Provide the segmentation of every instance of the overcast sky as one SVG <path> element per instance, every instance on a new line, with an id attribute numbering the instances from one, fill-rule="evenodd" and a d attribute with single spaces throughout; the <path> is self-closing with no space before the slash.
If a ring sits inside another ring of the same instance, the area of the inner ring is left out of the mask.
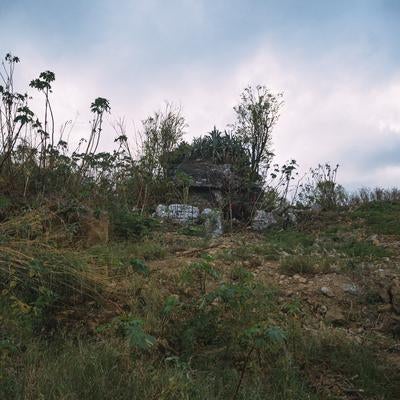
<path id="1" fill-rule="evenodd" d="M 284 92 L 285 103 L 281 118 L 272 135 L 278 162 L 294 157 L 304 169 L 326 161 L 340 164 L 339 180 L 349 189 L 364 186 L 400 186 L 400 0 L 278 0 L 0 0 L 0 56 L 10 51 L 22 59 L 16 74 L 21 87 L 45 69 L 56 73 L 53 100 L 58 125 L 69 119 L 77 119 L 71 138 L 77 140 L 88 131 L 90 101 L 99 96 L 109 98 L 112 112 L 102 140 L 103 148 L 110 149 L 115 135 L 109 124 L 117 117 L 126 117 L 129 136 L 141 126 L 141 120 L 168 101 L 181 105 L 188 123 L 187 138 L 204 134 L 215 126 L 222 130 L 234 120 L 233 106 L 238 102 L 241 90 L 249 84 L 264 84 L 273 90 Z"/>

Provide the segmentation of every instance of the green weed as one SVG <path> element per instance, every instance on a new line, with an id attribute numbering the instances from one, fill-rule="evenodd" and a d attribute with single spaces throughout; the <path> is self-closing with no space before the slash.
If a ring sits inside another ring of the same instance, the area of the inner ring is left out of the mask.
<path id="1" fill-rule="evenodd" d="M 400 226 L 397 222 L 400 217 L 400 202 L 389 202 L 377 201 L 375 202 L 367 203 L 361 206 L 351 214 L 353 220 L 361 219 L 366 226 L 370 233 L 390 235 L 400 235 Z"/>
<path id="2" fill-rule="evenodd" d="M 349 257 L 353 258 L 366 259 L 387 257 L 390 256 L 390 252 L 386 249 L 382 247 L 377 246 L 367 241 L 362 241 L 348 240 L 340 243 L 337 247 L 338 250 L 342 252 Z"/>
<path id="3" fill-rule="evenodd" d="M 315 258 L 310 256 L 300 255 L 293 255 L 282 258 L 280 265 L 280 268 L 282 272 L 288 275 L 301 274 L 312 274 L 316 272 L 315 262 Z"/>

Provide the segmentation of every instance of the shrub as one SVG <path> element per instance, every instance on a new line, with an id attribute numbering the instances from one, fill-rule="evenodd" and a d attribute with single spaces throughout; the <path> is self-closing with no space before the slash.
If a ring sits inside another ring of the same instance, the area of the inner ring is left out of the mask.
<path id="1" fill-rule="evenodd" d="M 314 244 L 315 239 L 310 235 L 306 233 L 300 231 L 290 230 L 282 230 L 280 231 L 271 231 L 266 234 L 266 243 L 280 250 L 290 253 L 299 248 L 305 251 L 309 251 Z"/>
<path id="2" fill-rule="evenodd" d="M 297 255 L 288 256 L 283 258 L 280 265 L 282 272 L 289 275 L 300 274 L 309 274 L 315 272 L 314 260 L 311 256 Z"/>
<path id="3" fill-rule="evenodd" d="M 210 278 L 215 280 L 219 278 L 220 274 L 214 267 L 211 263 L 213 259 L 210 255 L 204 254 L 201 259 L 197 262 L 193 262 L 183 271 L 182 276 L 182 280 L 190 284 L 196 283 L 200 292 L 204 295 L 206 292 L 206 283 Z"/>
<path id="4" fill-rule="evenodd" d="M 400 215 L 400 203 L 392 201 L 374 201 L 362 204 L 362 205 L 353 211 L 351 215 L 353 219 L 362 219 L 371 233 L 393 235 L 400 235 L 400 226 L 398 222 Z"/>
<path id="5" fill-rule="evenodd" d="M 112 216 L 112 225 L 113 231 L 116 237 L 123 239 L 141 238 L 149 234 L 157 225 L 157 221 L 154 219 L 143 215 L 137 212 L 128 211 L 124 210 L 116 211 Z"/>
<path id="6" fill-rule="evenodd" d="M 11 306 L 17 314 L 27 314 L 31 315 L 36 328 L 53 328 L 56 314 L 65 309 L 88 300 L 101 302 L 102 298 L 101 294 L 106 287 L 106 278 L 102 271 L 93 271 L 81 256 L 71 251 L 61 251 L 48 245 L 40 245 L 36 242 L 30 243 L 10 242 L 0 246 L 0 289 L 4 298 Z"/>
<path id="7" fill-rule="evenodd" d="M 363 259 L 368 258 L 380 258 L 389 256 L 390 252 L 386 249 L 382 247 L 377 246 L 372 243 L 364 241 L 359 241 L 351 240 L 344 243 L 337 248 L 342 251 L 350 257 Z"/>
<path id="8" fill-rule="evenodd" d="M 310 170 L 310 174 L 308 182 L 302 185 L 297 197 L 298 204 L 307 207 L 317 206 L 324 210 L 332 210 L 347 204 L 347 195 L 343 187 L 336 182 L 339 165 L 333 167 L 327 163 L 323 165 L 318 165 L 318 167 Z"/>
<path id="9" fill-rule="evenodd" d="M 131 266 L 133 271 L 142 275 L 147 276 L 149 275 L 150 271 L 148 267 L 142 260 L 138 259 L 132 259 L 130 262 L 130 266 Z"/>

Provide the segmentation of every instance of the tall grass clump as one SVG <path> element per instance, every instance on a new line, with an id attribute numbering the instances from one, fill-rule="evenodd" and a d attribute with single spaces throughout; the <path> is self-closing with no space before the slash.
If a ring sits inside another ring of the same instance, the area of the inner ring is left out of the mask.
<path id="1" fill-rule="evenodd" d="M 0 224 L 0 288 L 3 296 L 16 311 L 32 314 L 38 321 L 51 319 L 55 313 L 70 306 L 79 304 L 89 299 L 98 301 L 102 299 L 108 283 L 106 272 L 100 268 L 93 268 L 86 257 L 71 249 L 63 249 L 56 245 L 56 242 L 68 236 L 66 229 L 59 226 L 53 231 L 47 226 L 48 218 L 46 213 L 32 211 L 19 217 Z"/>

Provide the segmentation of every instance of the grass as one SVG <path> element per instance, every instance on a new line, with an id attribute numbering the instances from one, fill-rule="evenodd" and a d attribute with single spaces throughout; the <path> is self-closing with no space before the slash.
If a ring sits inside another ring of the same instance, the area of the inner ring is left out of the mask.
<path id="1" fill-rule="evenodd" d="M 310 256 L 298 255 L 293 255 L 282 258 L 280 265 L 280 268 L 282 272 L 288 275 L 301 274 L 312 274 L 316 272 L 315 263 L 315 259 Z"/>
<path id="2" fill-rule="evenodd" d="M 130 259 L 134 258 L 146 260 L 147 261 L 165 258 L 168 253 L 166 248 L 159 242 L 152 240 L 143 240 L 145 241 L 123 242 L 113 242 L 107 245 L 101 245 L 90 248 L 87 253 L 99 263 L 103 263 L 115 268 L 128 265 Z"/>
<path id="3" fill-rule="evenodd" d="M 125 341 L 117 338 L 99 339 L 59 337 L 56 341 L 46 342 L 33 340 L 7 354 L 2 353 L 0 384 L 0 398 L 8 400 L 19 399 L 33 400 L 42 398 L 47 400 L 70 399 L 100 400 L 105 399 L 200 399 L 222 400 L 232 398 L 241 370 L 240 353 L 235 354 L 234 348 L 227 352 L 207 352 L 190 360 L 179 355 L 161 356 L 157 352 L 143 353 L 134 352 Z M 261 348 L 249 362 L 237 399 L 269 399 L 285 400 L 312 399 L 316 400 L 340 398 L 344 391 L 360 391 L 365 399 L 397 399 L 400 394 L 397 382 L 400 377 L 398 371 L 375 356 L 372 350 L 356 343 L 341 334 L 322 334 L 318 336 L 306 334 L 296 322 L 288 327 L 286 344 Z M 336 388 L 331 387 L 334 377 Z"/>
<path id="4" fill-rule="evenodd" d="M 315 238 L 311 235 L 300 231 L 288 230 L 284 231 L 272 230 L 266 234 L 264 239 L 260 242 L 248 243 L 235 247 L 231 249 L 227 249 L 217 254 L 217 258 L 227 262 L 241 261 L 245 261 L 255 265 L 260 262 L 258 256 L 259 256 L 266 260 L 279 260 L 283 254 L 292 254 L 300 251 L 303 253 L 307 253 L 311 252 Z"/>
<path id="5" fill-rule="evenodd" d="M 0 246 L 0 287 L 2 295 L 11 305 L 15 309 L 24 314 L 29 314 L 39 330 L 45 330 L 52 329 L 57 322 L 56 314 L 75 307 L 79 308 L 80 304 L 91 301 L 104 304 L 109 286 L 109 281 L 106 271 L 102 268 L 95 268 L 88 262 L 87 258 L 70 250 L 63 250 L 39 243 L 23 242 L 11 242 Z"/>
<path id="6" fill-rule="evenodd" d="M 324 328 L 304 299 L 286 299 L 278 289 L 256 277 L 254 269 L 262 268 L 264 260 L 279 259 L 281 272 L 289 275 L 325 273 L 332 259 L 335 263 L 375 260 L 392 255 L 386 250 L 361 239 L 349 229 L 342 229 L 337 224 L 334 228 L 303 231 L 271 231 L 263 237 L 235 245 L 210 257 L 202 258 L 173 257 L 174 253 L 193 248 L 201 249 L 208 243 L 199 238 L 158 232 L 148 235 L 145 239 L 111 243 L 86 249 L 57 248 L 49 244 L 38 248 L 34 239 L 15 240 L 7 233 L 2 244 L 20 252 L 24 257 L 2 251 L 0 258 L 4 269 L 14 264 L 26 272 L 18 277 L 24 285 L 6 288 L 0 301 L 0 398 L 5 400 L 68 399 L 163 399 L 167 400 L 208 399 L 212 400 L 241 399 L 312 400 L 350 398 L 350 391 L 370 400 L 400 398 L 398 383 L 400 371 L 383 357 L 383 353 L 368 335 L 362 336 L 362 341 L 355 341 L 354 336 L 329 325 Z M 35 327 L 35 312 L 16 307 L 11 289 L 23 289 L 21 295 L 32 296 L 32 283 L 39 294 L 25 300 L 27 304 L 60 313 L 81 308 L 82 312 L 77 321 L 70 320 L 50 333 Z M 110 315 L 100 301 L 77 296 L 57 284 L 57 279 L 74 284 L 84 294 L 95 288 L 108 301 L 118 305 Z M 53 310 L 46 302 L 44 283 L 62 300 Z M 379 303 L 377 293 L 368 291 L 360 301 L 372 307 Z M 40 261 L 39 266 L 53 274 L 32 275 L 32 260 Z M 166 258 L 165 269 L 152 268 L 152 262 Z M 10 224 L 7 232 L 17 232 Z M 168 260 L 175 266 L 168 270 Z M 106 285 L 99 291 L 103 281 Z"/>
<path id="7" fill-rule="evenodd" d="M 365 225 L 370 233 L 389 235 L 400 235 L 400 226 L 397 222 L 400 217 L 400 202 L 383 202 L 373 202 L 365 204 L 361 206 L 350 215 L 354 221 L 361 220 L 360 224 Z"/>
<path id="8" fill-rule="evenodd" d="M 337 250 L 341 251 L 350 258 L 371 259 L 387 257 L 391 255 L 390 251 L 382 247 L 377 246 L 369 242 L 365 241 L 360 241 L 350 240 L 341 244 L 337 246 Z"/>
<path id="9" fill-rule="evenodd" d="M 101 342 L 73 341 L 67 339 L 61 343 L 53 343 L 46 349 L 39 343 L 33 343 L 21 361 L 21 374 L 9 367 L 1 386 L 0 397 L 6 399 L 86 399 L 90 400 L 113 399 L 134 399 L 153 398 L 174 399 L 184 398 L 183 393 L 187 391 L 190 382 L 182 370 L 163 364 L 151 365 L 151 359 L 136 361 L 133 356 L 123 343 L 116 341 Z"/>
<path id="10" fill-rule="evenodd" d="M 177 231 L 180 233 L 180 234 L 189 236 L 198 237 L 203 237 L 207 234 L 203 225 L 186 225 L 182 227 Z"/>
<path id="11" fill-rule="evenodd" d="M 266 234 L 265 239 L 265 243 L 272 247 L 286 252 L 291 253 L 296 249 L 301 248 L 307 250 L 311 249 L 316 239 L 311 235 L 307 233 L 299 231 L 291 230 L 286 230 L 284 231 L 271 231 Z"/>
<path id="12" fill-rule="evenodd" d="M 342 377 L 339 387 L 349 393 L 362 393 L 363 398 L 378 399 L 397 399 L 400 395 L 400 388 L 396 383 L 400 378 L 400 370 L 377 357 L 373 349 L 353 341 L 340 332 L 322 332 L 317 335 L 305 337 L 295 329 L 292 338 L 292 345 L 297 347 L 297 356 L 302 358 L 305 373 L 318 376 L 321 380 L 319 390 L 323 398 L 329 398 L 328 384 L 333 376 L 338 376 Z M 324 365 L 324 371 L 319 370 L 318 366 Z"/>
<path id="13" fill-rule="evenodd" d="M 331 264 L 337 259 L 324 255 L 318 254 L 306 255 L 298 254 L 296 255 L 289 255 L 282 258 L 280 262 L 280 268 L 281 272 L 288 275 L 301 274 L 308 274 L 329 273 Z"/>
<path id="14" fill-rule="evenodd" d="M 225 249 L 217 253 L 215 257 L 220 260 L 231 263 L 236 261 L 245 262 L 250 266 L 260 266 L 260 257 L 265 259 L 270 260 L 278 259 L 278 253 L 264 244 L 248 244 L 246 245 L 240 245 L 237 247 L 230 249 Z"/>

